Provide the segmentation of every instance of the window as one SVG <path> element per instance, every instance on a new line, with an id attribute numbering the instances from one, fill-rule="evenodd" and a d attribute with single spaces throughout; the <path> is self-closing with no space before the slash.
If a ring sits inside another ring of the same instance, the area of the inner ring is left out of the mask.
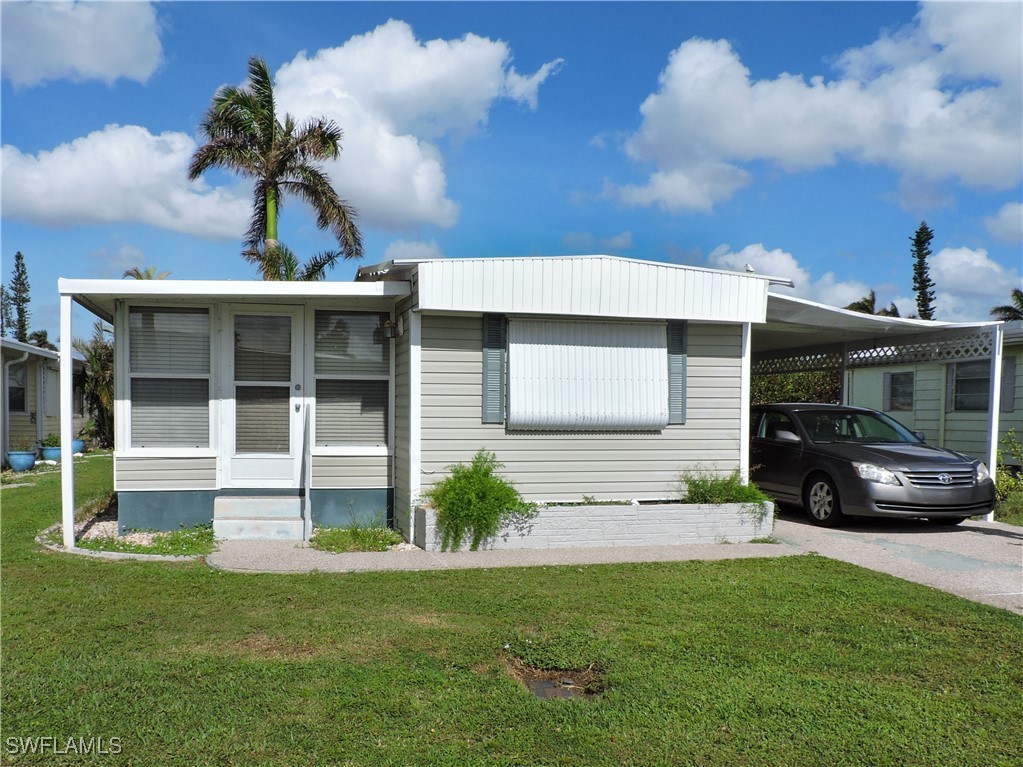
<path id="1" fill-rule="evenodd" d="M 911 371 L 906 372 L 884 373 L 883 411 L 912 411 L 914 404 L 914 386 L 915 374 Z"/>
<path id="2" fill-rule="evenodd" d="M 384 324 L 389 318 L 388 314 L 316 311 L 315 318 L 314 365 L 316 406 L 315 411 L 315 443 L 317 447 L 384 446 L 388 445 L 390 388 L 390 346 L 384 334 Z"/>
<path id="3" fill-rule="evenodd" d="M 506 423 L 509 430 L 546 431 L 654 431 L 664 429 L 670 423 L 685 423 L 685 323 L 568 321 L 544 319 L 509 319 L 505 328 L 503 316 L 484 316 L 484 371 L 483 422 Z"/>
<path id="4" fill-rule="evenodd" d="M 954 411 L 987 411 L 989 406 L 990 384 L 990 362 L 978 362 L 956 363 L 954 367 Z"/>
<path id="5" fill-rule="evenodd" d="M 209 447 L 210 347 L 210 322 L 208 309 L 149 307 L 132 307 L 129 312 L 128 330 L 129 346 L 130 440 L 131 447 Z"/>
<path id="6" fill-rule="evenodd" d="M 10 413 L 26 413 L 26 382 L 27 366 L 25 362 L 9 367 L 8 388 L 8 409 Z"/>
<path id="7" fill-rule="evenodd" d="M 792 420 L 787 414 L 776 411 L 767 411 L 762 419 L 757 436 L 761 438 L 776 440 L 780 431 L 787 431 L 794 434 L 798 434 L 797 430 Z"/>

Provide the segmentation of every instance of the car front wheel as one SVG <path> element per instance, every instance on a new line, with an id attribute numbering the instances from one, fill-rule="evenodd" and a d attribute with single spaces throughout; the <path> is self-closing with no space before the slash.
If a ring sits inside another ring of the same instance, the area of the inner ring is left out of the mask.
<path id="1" fill-rule="evenodd" d="M 805 487 L 803 496 L 804 506 L 812 523 L 820 526 L 833 527 L 840 525 L 846 517 L 842 512 L 838 495 L 833 482 L 830 478 L 820 473 L 810 478 Z"/>

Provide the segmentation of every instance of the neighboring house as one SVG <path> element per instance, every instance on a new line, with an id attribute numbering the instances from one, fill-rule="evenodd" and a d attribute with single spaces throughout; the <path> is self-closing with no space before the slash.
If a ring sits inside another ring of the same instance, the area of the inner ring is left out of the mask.
<path id="1" fill-rule="evenodd" d="M 770 277 L 608 257 L 394 261 L 360 270 L 354 282 L 233 282 L 61 280 L 62 317 L 73 299 L 114 324 L 116 349 L 115 478 L 121 526 L 165 529 L 212 520 L 220 534 L 302 536 L 311 525 L 388 519 L 410 536 L 410 510 L 422 491 L 437 482 L 454 462 L 468 462 L 481 447 L 494 452 L 526 499 L 545 501 L 670 499 L 680 469 L 748 470 L 748 387 L 751 325 L 764 320 Z"/>
<path id="2" fill-rule="evenodd" d="M 0 345 L 2 356 L 2 452 L 5 466 L 7 450 L 24 445 L 34 445 L 49 434 L 58 434 L 60 430 L 58 353 L 8 338 L 1 338 Z M 73 433 L 77 434 L 86 422 L 80 379 L 83 361 L 75 359 L 75 383 L 73 391 Z"/>
<path id="3" fill-rule="evenodd" d="M 928 442 L 986 460 L 990 452 L 990 420 L 992 393 L 991 380 L 992 364 L 988 355 L 978 354 L 948 361 L 913 362 L 858 368 L 853 360 L 847 374 L 847 399 L 851 403 L 883 410 L 910 428 L 924 432 Z M 1005 324 L 999 398 L 999 443 L 1012 428 L 1018 437 L 1023 438 L 1023 322 L 1017 321 Z M 1006 461 L 1012 457 L 1004 454 Z"/>

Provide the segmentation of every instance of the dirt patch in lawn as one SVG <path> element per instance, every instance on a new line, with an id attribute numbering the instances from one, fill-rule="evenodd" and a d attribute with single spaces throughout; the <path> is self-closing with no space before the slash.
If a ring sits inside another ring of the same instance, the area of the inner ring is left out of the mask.
<path id="1" fill-rule="evenodd" d="M 517 659 L 511 659 L 507 665 L 509 673 L 539 699 L 570 698 L 593 699 L 603 694 L 605 686 L 600 668 L 594 663 L 585 668 L 569 669 L 541 669 L 530 666 Z"/>

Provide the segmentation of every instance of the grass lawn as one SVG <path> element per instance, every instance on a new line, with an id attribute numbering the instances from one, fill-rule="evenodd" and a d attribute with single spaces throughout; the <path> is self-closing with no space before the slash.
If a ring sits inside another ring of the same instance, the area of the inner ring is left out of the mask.
<path id="1" fill-rule="evenodd" d="M 2 490 L 2 743 L 4 764 L 277 765 L 947 765 L 1018 765 L 1023 763 L 1023 618 L 873 572 L 813 556 L 745 561 L 409 573 L 254 575 L 215 573 L 200 563 L 107 562 L 43 552 L 32 536 L 58 518 L 58 474 L 35 477 L 36 486 Z M 595 700 L 537 700 L 507 673 L 513 655 L 537 666 L 600 668 L 607 690 Z M 13 755 L 10 738 L 120 737 L 120 756 Z M 110 492 L 110 460 L 95 459 L 80 465 L 79 501 Z"/>

